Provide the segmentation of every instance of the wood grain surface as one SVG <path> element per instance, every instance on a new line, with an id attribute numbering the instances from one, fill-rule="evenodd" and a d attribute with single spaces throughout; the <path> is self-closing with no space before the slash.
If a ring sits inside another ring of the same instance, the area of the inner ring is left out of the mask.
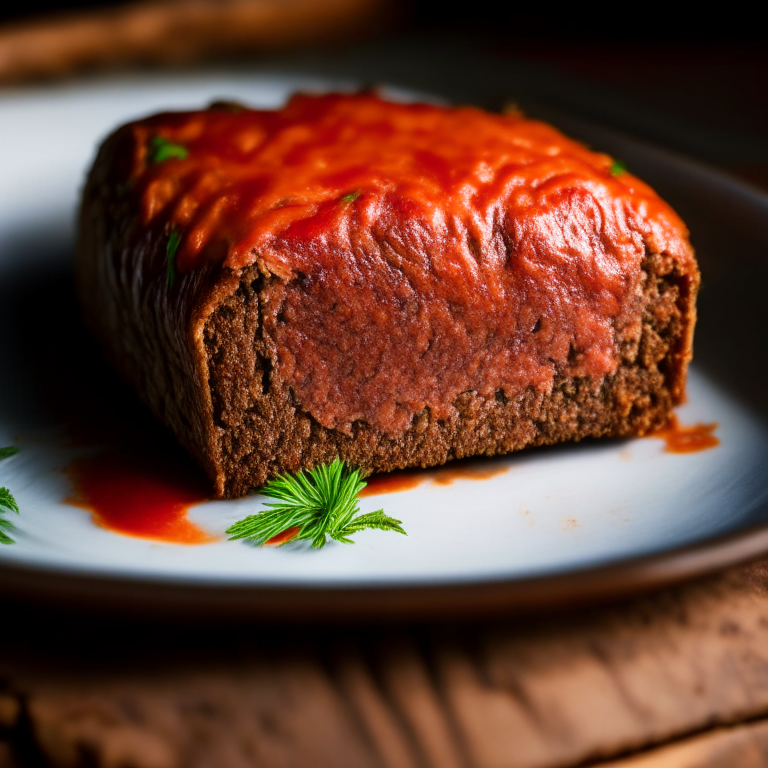
<path id="1" fill-rule="evenodd" d="M 119 66 L 148 64 L 177 65 L 200 61 L 210 56 L 269 52 L 332 40 L 352 39 L 384 24 L 393 6 L 384 0 L 143 0 L 96 12 L 77 14 L 0 27 L 0 84 L 63 76 L 89 69 L 106 69 Z"/>
<path id="2" fill-rule="evenodd" d="M 652 595 L 589 611 L 491 623 L 355 627 L 224 625 L 159 625 L 40 613 L 20 605 L 5 612 L 8 628 L 0 645 L 0 765 L 129 768 L 272 766 L 540 768 L 599 765 L 623 766 L 768 766 L 768 562 L 762 562 Z"/>

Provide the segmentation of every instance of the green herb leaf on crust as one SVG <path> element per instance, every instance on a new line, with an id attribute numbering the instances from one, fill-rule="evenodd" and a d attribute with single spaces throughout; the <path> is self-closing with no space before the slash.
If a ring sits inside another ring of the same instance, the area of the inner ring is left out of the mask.
<path id="1" fill-rule="evenodd" d="M 189 154 L 189 150 L 183 145 L 171 142 L 161 136 L 156 136 L 151 140 L 148 152 L 148 158 L 151 163 L 157 163 L 172 159 L 185 159 Z"/>
<path id="2" fill-rule="evenodd" d="M 619 176 L 626 172 L 627 169 L 625 164 L 618 160 L 614 160 L 610 167 L 610 173 L 614 176 Z"/>
<path id="3" fill-rule="evenodd" d="M 166 288 L 169 289 L 173 286 L 176 276 L 175 259 L 178 248 L 182 238 L 178 232 L 172 231 L 169 237 L 166 250 Z"/>
<path id="4" fill-rule="evenodd" d="M 355 543 L 348 537 L 366 528 L 397 532 L 407 536 L 400 521 L 385 515 L 383 510 L 360 515 L 358 494 L 367 484 L 360 479 L 359 470 L 349 471 L 341 460 L 337 459 L 330 464 L 308 471 L 301 471 L 292 476 L 284 475 L 273 480 L 260 492 L 265 496 L 278 500 L 277 503 L 267 503 L 264 511 L 241 520 L 226 530 L 231 539 L 247 539 L 259 545 L 268 544 L 272 538 L 278 546 L 291 541 L 308 540 L 313 548 L 323 548 L 328 538 L 344 543 Z M 283 536 L 287 531 L 294 535 Z"/>

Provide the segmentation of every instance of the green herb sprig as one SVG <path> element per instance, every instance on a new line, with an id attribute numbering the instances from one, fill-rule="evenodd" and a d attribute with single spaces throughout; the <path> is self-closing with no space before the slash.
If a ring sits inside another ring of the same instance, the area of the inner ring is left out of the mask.
<path id="1" fill-rule="evenodd" d="M 353 202 L 360 197 L 363 193 L 359 191 L 354 191 L 342 197 L 340 201 L 345 204 L 348 204 Z"/>
<path id="2" fill-rule="evenodd" d="M 610 173 L 614 176 L 619 176 L 626 172 L 627 169 L 625 164 L 618 160 L 613 160 L 610 169 Z"/>
<path id="3" fill-rule="evenodd" d="M 166 249 L 166 289 L 170 289 L 173 285 L 176 277 L 175 258 L 181 239 L 179 232 L 173 231 L 169 237 Z"/>
<path id="4" fill-rule="evenodd" d="M 163 137 L 155 136 L 151 141 L 149 147 L 148 156 L 150 163 L 159 163 L 171 159 L 185 159 L 189 154 L 189 150 L 183 145 L 171 142 Z"/>
<path id="5" fill-rule="evenodd" d="M 0 544 L 12 544 L 16 542 L 5 532 L 12 529 L 13 525 L 7 518 L 3 517 L 4 513 L 10 511 L 19 514 L 19 508 L 15 499 L 8 489 L 4 487 L 0 487 Z M 8 447 L 0 448 L 0 461 L 10 457 L 18 453 L 19 449 L 13 445 Z"/>
<path id="6" fill-rule="evenodd" d="M 304 540 L 310 541 L 313 548 L 323 548 L 328 538 L 348 544 L 354 543 L 349 537 L 366 528 L 397 532 L 407 536 L 400 521 L 388 516 L 381 510 L 359 515 L 358 493 L 367 485 L 360 478 L 359 470 L 348 470 L 340 459 L 336 459 L 329 465 L 324 465 L 309 471 L 301 471 L 292 476 L 284 475 L 273 480 L 260 492 L 265 496 L 276 499 L 278 503 L 266 503 L 267 510 L 247 517 L 227 529 L 230 539 L 247 539 L 261 546 L 284 533 L 290 534 L 278 544 Z"/>

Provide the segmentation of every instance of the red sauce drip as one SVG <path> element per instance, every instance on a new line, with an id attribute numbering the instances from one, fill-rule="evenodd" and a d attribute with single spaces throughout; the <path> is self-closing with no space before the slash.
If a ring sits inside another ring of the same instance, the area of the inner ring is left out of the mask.
<path id="1" fill-rule="evenodd" d="M 663 439 L 666 444 L 664 450 L 671 453 L 689 453 L 701 451 L 718 446 L 721 442 L 713 433 L 717 427 L 718 423 L 700 424 L 689 426 L 681 425 L 673 413 L 664 427 L 653 432 L 649 436 Z"/>
<path id="2" fill-rule="evenodd" d="M 208 111 L 159 115 L 129 126 L 120 155 L 134 160 L 131 181 L 145 226 L 164 240 L 147 251 L 157 261 L 148 267 L 165 295 L 165 241 L 171 228 L 182 236 L 175 262 L 184 285 L 191 284 L 186 274 L 215 260 L 236 271 L 255 264 L 261 274 L 278 276 L 262 289 L 263 331 L 277 351 L 271 372 L 293 390 L 302 405 L 322 426 L 351 434 L 353 422 L 361 419 L 391 435 L 401 435 L 427 406 L 435 418 L 453 418 L 456 397 L 470 390 L 489 397 L 499 390 L 514 396 L 530 388 L 548 392 L 556 375 L 601 379 L 618 368 L 616 334 L 639 335 L 641 327 L 636 292 L 646 249 L 671 254 L 683 268 L 695 269 L 685 227 L 677 216 L 648 186 L 628 173 L 611 174 L 612 158 L 591 151 L 547 125 L 518 115 L 489 114 L 478 109 L 390 103 L 372 94 L 321 96 L 296 95 L 281 111 Z M 149 163 L 147 147 L 157 135 L 187 147 L 186 158 Z"/>
<path id="3" fill-rule="evenodd" d="M 422 472 L 409 472 L 393 472 L 374 476 L 368 479 L 366 487 L 359 494 L 360 497 L 392 493 L 394 493 L 414 488 L 420 485 L 428 479 L 426 473 Z"/>
<path id="4" fill-rule="evenodd" d="M 300 531 L 300 527 L 291 527 L 264 542 L 264 546 L 272 546 L 277 547 L 292 541 Z"/>
<path id="5" fill-rule="evenodd" d="M 186 516 L 189 507 L 206 500 L 209 492 L 199 472 L 155 457 L 144 457 L 122 452 L 112 451 L 76 461 L 66 470 L 74 483 L 74 495 L 67 502 L 91 511 L 95 523 L 104 528 L 126 535 L 178 544 L 203 544 L 217 540 L 188 520 Z"/>
<path id="6" fill-rule="evenodd" d="M 374 476 L 367 480 L 367 485 L 359 495 L 368 496 L 399 492 L 417 487 L 425 482 L 430 481 L 440 485 L 451 485 L 456 480 L 484 480 L 505 473 L 508 468 L 499 466 L 487 467 L 461 462 L 457 462 L 449 466 L 431 470 L 400 471 Z"/>
<path id="7" fill-rule="evenodd" d="M 441 485 L 451 485 L 456 480 L 462 479 L 477 480 L 482 480 L 497 476 L 506 472 L 507 467 L 486 467 L 471 465 L 454 465 L 438 470 L 433 479 L 434 482 Z"/>

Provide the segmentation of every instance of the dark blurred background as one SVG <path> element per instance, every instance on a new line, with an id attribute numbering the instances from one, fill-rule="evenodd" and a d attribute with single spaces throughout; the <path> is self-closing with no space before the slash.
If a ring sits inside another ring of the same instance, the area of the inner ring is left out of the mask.
<path id="1" fill-rule="evenodd" d="M 454 5 L 436 0 L 419 0 L 408 2 L 398 2 L 401 11 L 413 24 L 432 29 L 491 30 L 511 40 L 554 40 L 620 44 L 625 41 L 644 42 L 674 42 L 686 41 L 698 43 L 730 41 L 740 43 L 764 39 L 759 6 L 736 4 L 705 10 L 701 7 L 693 10 L 689 4 L 649 2 L 638 5 L 603 7 L 599 4 L 560 4 L 556 7 L 543 3 L 502 3 L 485 0 Z M 131 5 L 128 0 L 32 0 L 24 3 L 6 4 L 0 13 L 1 21 L 27 20 L 68 12 L 77 12 Z M 227 0 L 219 0 L 220 5 L 224 6 Z"/>
<path id="2" fill-rule="evenodd" d="M 480 1 L 453 6 L 434 0 L 165 0 L 150 2 L 31 0 L 25 3 L 5 4 L 0 13 L 0 83 L 14 85 L 112 69 L 267 64 L 272 67 L 354 77 L 364 81 L 385 81 L 495 108 L 510 99 L 533 111 L 547 105 L 634 135 L 726 169 L 758 184 L 768 186 L 768 59 L 765 30 L 758 11 L 734 3 L 711 12 L 659 2 L 602 8 L 598 5 L 500 4 Z"/>

